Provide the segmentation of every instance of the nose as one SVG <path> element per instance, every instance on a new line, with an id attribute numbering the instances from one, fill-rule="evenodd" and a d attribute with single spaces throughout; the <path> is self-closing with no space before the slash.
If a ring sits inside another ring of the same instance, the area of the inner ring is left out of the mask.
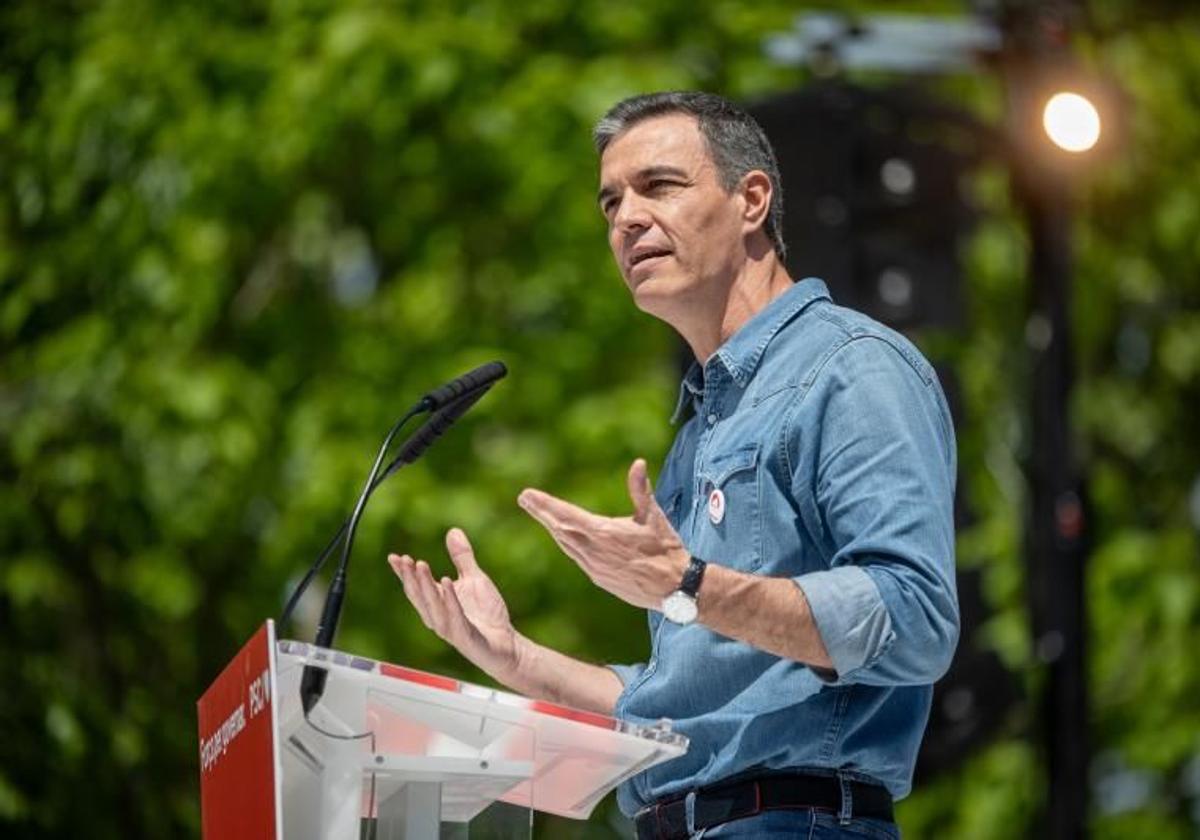
<path id="1" fill-rule="evenodd" d="M 632 189 L 627 189 L 622 197 L 619 205 L 614 215 L 612 223 L 614 230 L 626 234 L 639 231 L 649 227 L 651 223 L 646 206 L 636 191 Z"/>

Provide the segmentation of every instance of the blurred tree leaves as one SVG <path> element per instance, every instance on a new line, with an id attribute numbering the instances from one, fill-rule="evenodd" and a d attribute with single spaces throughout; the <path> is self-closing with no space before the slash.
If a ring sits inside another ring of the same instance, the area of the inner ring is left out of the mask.
<path id="1" fill-rule="evenodd" d="M 421 462 L 379 490 L 361 527 L 340 647 L 480 680 L 412 616 L 381 558 L 388 548 L 409 549 L 448 571 L 439 536 L 452 524 L 466 527 L 526 633 L 591 660 L 631 661 L 646 651 L 643 616 L 596 591 L 513 504 L 521 487 L 534 484 L 611 513 L 626 511 L 623 469 L 637 455 L 658 462 L 668 445 L 679 354 L 669 330 L 633 309 L 612 266 L 597 209 L 590 123 L 618 97 L 652 88 L 703 87 L 744 98 L 798 81 L 761 58 L 761 35 L 787 27 L 794 4 L 539 2 L 370 3 L 285 0 L 178 4 L 154 0 L 30 2 L 0 8 L 0 637 L 11 674 L 0 696 L 0 823 L 6 836 L 189 837 L 198 832 L 195 700 L 238 644 L 279 607 L 290 585 L 336 528 L 363 480 L 371 450 L 398 413 L 431 386 L 490 357 L 506 360 L 513 374 Z M 1090 577 L 1098 791 L 1126 791 L 1097 801 L 1097 834 L 1185 836 L 1200 793 L 1200 672 L 1190 654 L 1200 623 L 1196 411 L 1200 402 L 1199 241 L 1193 234 L 1200 211 L 1197 14 L 1156 25 L 1114 2 L 1098 13 L 1091 60 L 1115 68 L 1135 103 L 1129 154 L 1081 191 L 1078 434 L 1092 473 L 1098 543 Z M 1036 686 L 1038 670 L 1027 638 L 1020 554 L 1024 404 L 1023 243 L 998 174 L 977 185 L 991 217 L 971 248 L 972 330 L 954 354 L 968 410 L 962 457 L 978 523 L 960 539 L 960 561 L 982 567 L 996 612 L 983 639 Z M 999 741 L 952 778 L 934 779 L 901 807 L 909 836 L 1021 837 L 1041 799 L 1027 708 Z M 546 836 L 609 836 L 608 811 L 586 826 L 548 821 Z M 968 95 L 994 113 L 997 95 L 983 83 Z"/>

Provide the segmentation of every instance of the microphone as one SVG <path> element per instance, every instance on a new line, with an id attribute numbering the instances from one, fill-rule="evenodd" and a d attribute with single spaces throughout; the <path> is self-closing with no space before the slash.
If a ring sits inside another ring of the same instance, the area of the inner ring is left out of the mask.
<path id="1" fill-rule="evenodd" d="M 375 487 L 399 468 L 416 460 L 439 437 L 483 396 L 492 385 L 506 374 L 507 370 L 502 363 L 493 362 L 467 373 L 424 397 L 418 406 L 440 405 L 433 414 L 404 445 L 385 471 L 380 475 L 381 465 L 395 435 L 416 410 L 412 411 L 391 429 L 380 449 L 354 510 L 345 527 L 346 532 L 341 558 L 328 592 L 314 642 L 315 646 L 328 648 L 332 645 L 344 600 L 349 559 L 356 528 L 368 500 Z M 321 668 L 306 664 L 301 681 L 301 702 L 306 717 L 323 694 L 328 672 Z"/>
<path id="2" fill-rule="evenodd" d="M 475 391 L 484 392 L 507 374 L 507 368 L 502 362 L 492 361 L 478 367 L 426 394 L 420 401 L 430 409 L 436 411 Z"/>
<path id="3" fill-rule="evenodd" d="M 376 486 L 400 468 L 417 460 L 432 443 L 441 436 L 479 400 L 493 385 L 489 382 L 476 390 L 471 391 L 437 411 L 405 442 L 396 456 L 376 481 Z"/>
<path id="4" fill-rule="evenodd" d="M 460 412 L 450 419 L 450 423 L 454 422 L 497 381 L 507 375 L 507 369 L 502 362 L 494 361 L 480 366 L 426 394 L 397 424 L 395 432 L 415 415 L 429 411 L 437 411 L 448 404 L 457 404 L 456 400 L 469 399 Z M 289 620 L 301 597 L 336 546 L 340 543 L 350 524 L 349 516 L 322 551 L 292 592 L 281 614 L 278 624 L 282 626 Z M 442 433 L 444 428 L 408 458 L 403 457 L 411 441 L 405 443 L 406 449 L 390 463 L 383 473 L 375 479 L 368 492 L 368 496 L 387 478 L 405 464 L 414 461 L 428 445 Z"/>

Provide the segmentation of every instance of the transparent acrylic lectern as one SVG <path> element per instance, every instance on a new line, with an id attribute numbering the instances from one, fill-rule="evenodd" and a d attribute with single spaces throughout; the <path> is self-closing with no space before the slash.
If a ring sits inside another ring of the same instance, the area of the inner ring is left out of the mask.
<path id="1" fill-rule="evenodd" d="M 686 752 L 687 738 L 671 731 L 669 723 L 639 726 L 427 673 L 292 641 L 279 641 L 275 649 L 278 760 L 281 778 L 282 836 L 288 840 L 380 840 L 454 838 L 530 838 L 535 810 L 583 820 L 612 788 L 635 773 Z M 329 670 L 324 695 L 305 721 L 299 698 L 299 682 L 305 664 Z"/>

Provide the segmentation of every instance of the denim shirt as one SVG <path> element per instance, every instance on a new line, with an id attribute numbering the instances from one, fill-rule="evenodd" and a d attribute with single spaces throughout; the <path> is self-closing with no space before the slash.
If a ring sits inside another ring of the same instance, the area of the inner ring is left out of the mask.
<path id="1" fill-rule="evenodd" d="M 656 497 L 691 554 L 709 562 L 756 575 L 791 578 L 804 593 L 834 670 L 815 669 L 715 633 L 699 623 L 679 626 L 650 611 L 651 654 L 648 663 L 611 666 L 625 685 L 616 705 L 617 717 L 644 724 L 667 718 L 691 741 L 687 754 L 639 773 L 619 787 L 618 804 L 627 815 L 664 796 L 749 771 L 802 769 L 882 784 L 898 799 L 909 792 L 918 747 L 929 715 L 933 684 L 949 665 L 959 634 L 954 570 L 953 498 L 956 468 L 954 433 L 945 399 L 932 367 L 906 338 L 861 314 L 832 304 L 825 284 L 811 277 L 796 284 L 748 321 L 702 366 L 694 364 L 683 382 L 675 421 L 692 411 L 676 438 L 656 485 Z M 714 489 L 723 494 L 724 508 L 710 500 Z"/>

